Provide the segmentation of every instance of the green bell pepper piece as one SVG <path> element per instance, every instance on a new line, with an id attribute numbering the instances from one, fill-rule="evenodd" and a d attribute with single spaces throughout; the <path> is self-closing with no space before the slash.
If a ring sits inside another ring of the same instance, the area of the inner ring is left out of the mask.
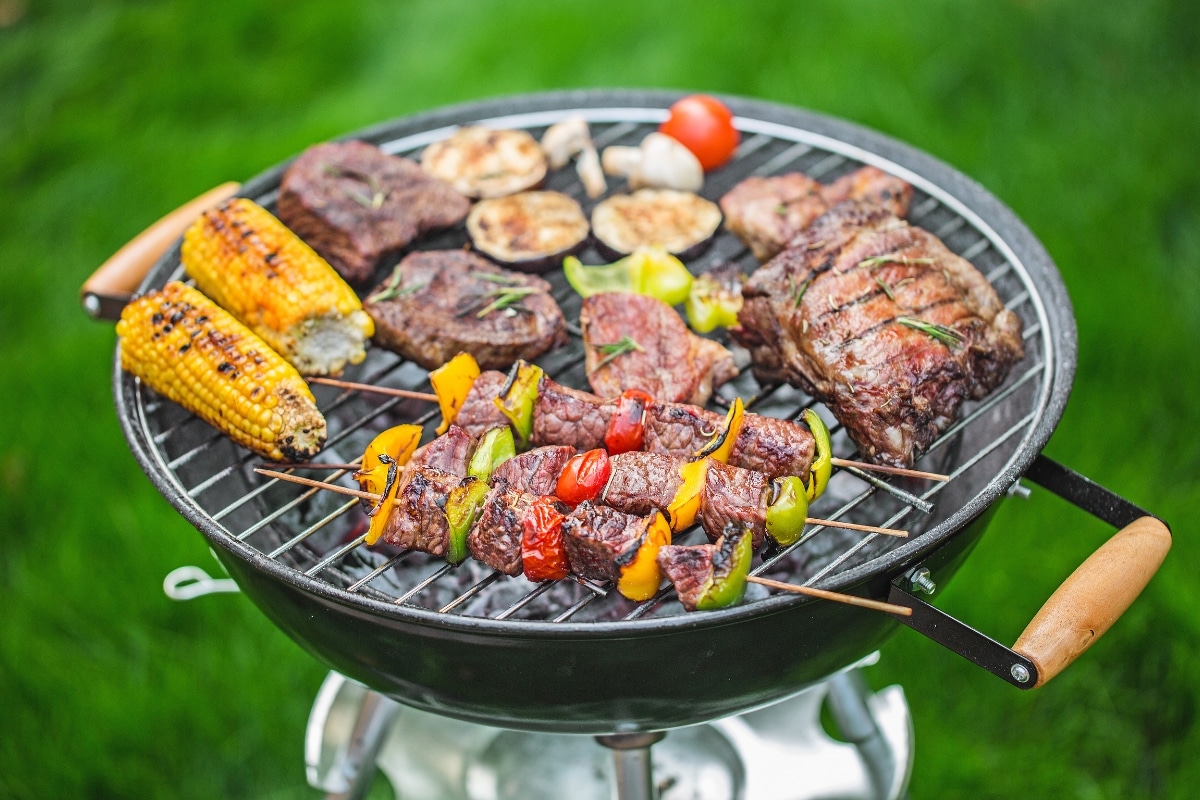
<path id="1" fill-rule="evenodd" d="M 728 328 L 738 324 L 738 314 L 743 304 L 742 295 L 730 291 L 708 275 L 699 275 L 693 282 L 685 303 L 685 309 L 689 325 L 698 333 L 708 333 L 719 327 Z"/>
<path id="2" fill-rule="evenodd" d="M 697 610 L 708 610 L 722 608 L 733 605 L 741 601 L 746 591 L 753 553 L 752 546 L 752 537 L 748 529 L 725 534 L 719 541 L 713 556 L 713 574 L 711 583 L 705 590 L 696 604 Z"/>
<path id="3" fill-rule="evenodd" d="M 563 261 L 564 274 L 569 284 L 583 297 L 605 292 L 638 293 L 654 297 L 670 305 L 676 305 L 687 300 L 694 279 L 682 261 L 663 250 L 654 248 L 639 248 L 631 254 L 609 265 L 585 266 L 575 257 L 569 256 Z"/>
<path id="4" fill-rule="evenodd" d="M 533 427 L 533 414 L 539 391 L 540 383 L 544 373 L 541 368 L 521 360 L 515 364 L 501 393 L 493 401 L 497 408 L 509 419 L 520 446 L 524 447 L 528 443 Z"/>
<path id="5" fill-rule="evenodd" d="M 787 476 L 773 480 L 774 499 L 766 510 L 766 531 L 780 545 L 790 545 L 799 539 L 805 526 L 808 513 L 808 496 L 803 480 L 794 476 Z"/>
<path id="6" fill-rule="evenodd" d="M 449 493 L 444 509 L 450 529 L 449 540 L 445 559 L 452 564 L 460 564 L 469 554 L 467 542 L 468 535 L 477 518 L 484 500 L 490 488 L 485 481 L 469 476 Z"/>
<path id="7" fill-rule="evenodd" d="M 515 455 L 515 443 L 511 427 L 494 427 L 485 432 L 474 452 L 468 468 L 468 474 L 480 481 L 488 483 L 494 470 L 502 463 Z"/>

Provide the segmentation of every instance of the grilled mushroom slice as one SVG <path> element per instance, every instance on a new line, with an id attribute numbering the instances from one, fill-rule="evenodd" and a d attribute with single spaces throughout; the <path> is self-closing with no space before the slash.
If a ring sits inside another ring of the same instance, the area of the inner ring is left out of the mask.
<path id="1" fill-rule="evenodd" d="M 701 254 L 710 244 L 721 223 L 722 215 L 717 205 L 693 193 L 666 189 L 641 189 L 631 194 L 616 195 L 598 204 L 592 212 L 592 229 L 601 250 L 605 255 L 613 258 L 627 255 L 640 246 L 660 247 L 683 259 L 693 258 Z"/>
<path id="2" fill-rule="evenodd" d="M 562 257 L 580 250 L 588 238 L 589 224 L 579 204 L 568 195 L 549 191 L 529 191 L 503 197 L 483 200 L 476 204 L 467 218 L 467 230 L 475 248 L 497 262 L 528 272 L 543 272 L 555 266 Z"/>
<path id="3" fill-rule="evenodd" d="M 446 139 L 429 145 L 422 154 L 421 165 L 427 173 L 448 183 L 463 194 L 475 198 L 493 198 L 508 195 L 538 186 L 544 178 L 547 170 L 546 156 L 538 143 L 528 132 L 517 130 L 500 130 L 477 126 L 465 126 Z"/>

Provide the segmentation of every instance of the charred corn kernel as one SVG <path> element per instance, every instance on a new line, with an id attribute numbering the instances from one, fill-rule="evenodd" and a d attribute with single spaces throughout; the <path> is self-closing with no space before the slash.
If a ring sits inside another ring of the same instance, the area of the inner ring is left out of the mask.
<path id="1" fill-rule="evenodd" d="M 172 281 L 160 291 L 151 292 L 127 305 L 117 326 L 122 367 L 160 394 L 185 407 L 247 448 L 271 460 L 304 460 L 318 453 L 326 438 L 326 424 L 307 385 L 297 371 L 253 333 L 194 288 Z"/>
<path id="2" fill-rule="evenodd" d="M 235 198 L 201 216 L 186 232 L 182 248 L 182 264 L 201 290 L 247 326 L 305 375 L 338 374 L 347 363 L 356 364 L 365 358 L 365 341 L 374 333 L 374 324 L 356 295 L 329 264 L 268 211 L 247 198 Z"/>

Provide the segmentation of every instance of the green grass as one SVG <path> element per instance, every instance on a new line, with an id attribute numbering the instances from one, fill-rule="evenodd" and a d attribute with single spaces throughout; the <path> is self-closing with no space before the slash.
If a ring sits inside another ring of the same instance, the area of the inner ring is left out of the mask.
<path id="1" fill-rule="evenodd" d="M 37 2 L 1 1 L 0 73 L 0 408 L 13 425 L 0 444 L 0 797 L 316 797 L 303 783 L 302 726 L 324 671 L 240 597 L 224 595 L 174 605 L 161 594 L 161 577 L 183 563 L 213 566 L 200 537 L 161 499 L 130 457 L 114 418 L 109 385 L 114 335 L 111 326 L 88 321 L 77 306 L 77 288 L 96 265 L 159 215 L 221 181 L 246 178 L 317 141 L 395 116 L 470 98 L 574 86 L 651 86 L 744 94 L 807 107 L 873 127 L 934 154 L 981 182 L 1023 217 L 1054 257 L 1072 294 L 1080 335 L 1079 369 L 1073 398 L 1047 453 L 1168 519 L 1175 526 L 1175 548 L 1158 578 L 1110 635 L 1046 689 L 1021 694 L 913 632 L 901 632 L 886 645 L 871 682 L 903 684 L 913 705 L 917 740 L 913 797 L 1190 798 L 1200 777 L 1196 712 L 1200 671 L 1191 653 L 1200 637 L 1200 596 L 1190 512 L 1200 507 L 1200 368 L 1200 6 L 1182 0 L 1115 7 L 1063 0 L 978 4 L 863 0 L 841 4 L 669 2 L 441 3 Z M 1042 491 L 1028 501 L 1010 501 L 938 605 L 1010 643 L 1052 588 L 1108 534 L 1104 527 Z"/>

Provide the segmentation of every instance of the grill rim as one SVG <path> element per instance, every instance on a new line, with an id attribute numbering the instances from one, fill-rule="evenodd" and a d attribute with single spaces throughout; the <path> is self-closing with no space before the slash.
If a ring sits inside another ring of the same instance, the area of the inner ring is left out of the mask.
<path id="1" fill-rule="evenodd" d="M 930 556 L 981 516 L 1028 468 L 1044 447 L 1060 420 L 1071 391 L 1076 363 L 1077 341 L 1073 312 L 1064 283 L 1044 247 L 1011 210 L 976 182 L 936 158 L 895 139 L 856 124 L 792 106 L 730 95 L 718 95 L 742 120 L 800 129 L 828 139 L 822 147 L 841 153 L 848 147 L 861 151 L 850 156 L 913 179 L 915 184 L 940 200 L 953 199 L 952 210 L 965 217 L 994 244 L 1003 243 L 1004 256 L 1023 269 L 1046 327 L 1041 412 L 1032 422 L 1005 468 L 990 478 L 974 497 L 939 525 L 873 559 L 815 582 L 823 588 L 844 590 L 886 577 L 888 581 Z M 118 357 L 114 358 L 114 393 L 119 422 L 142 469 L 173 506 L 215 546 L 294 587 L 348 609 L 381 614 L 401 622 L 437 629 L 538 639 L 619 638 L 733 624 L 743 619 L 769 616 L 815 600 L 792 595 L 776 595 L 721 611 L 601 622 L 564 622 L 460 616 L 428 609 L 385 603 L 341 588 L 276 561 L 230 534 L 187 495 L 148 436 L 136 380 L 122 372 Z M 465 122 L 493 120 L 540 112 L 561 115 L 570 109 L 627 108 L 661 113 L 686 91 L 614 89 L 536 93 L 470 101 L 380 123 L 336 138 L 381 141 L 422 134 L 433 137 Z M 294 156 L 246 181 L 239 195 L 258 198 L 270 197 Z M 139 291 L 159 282 L 178 259 L 178 242 L 151 270 Z"/>

